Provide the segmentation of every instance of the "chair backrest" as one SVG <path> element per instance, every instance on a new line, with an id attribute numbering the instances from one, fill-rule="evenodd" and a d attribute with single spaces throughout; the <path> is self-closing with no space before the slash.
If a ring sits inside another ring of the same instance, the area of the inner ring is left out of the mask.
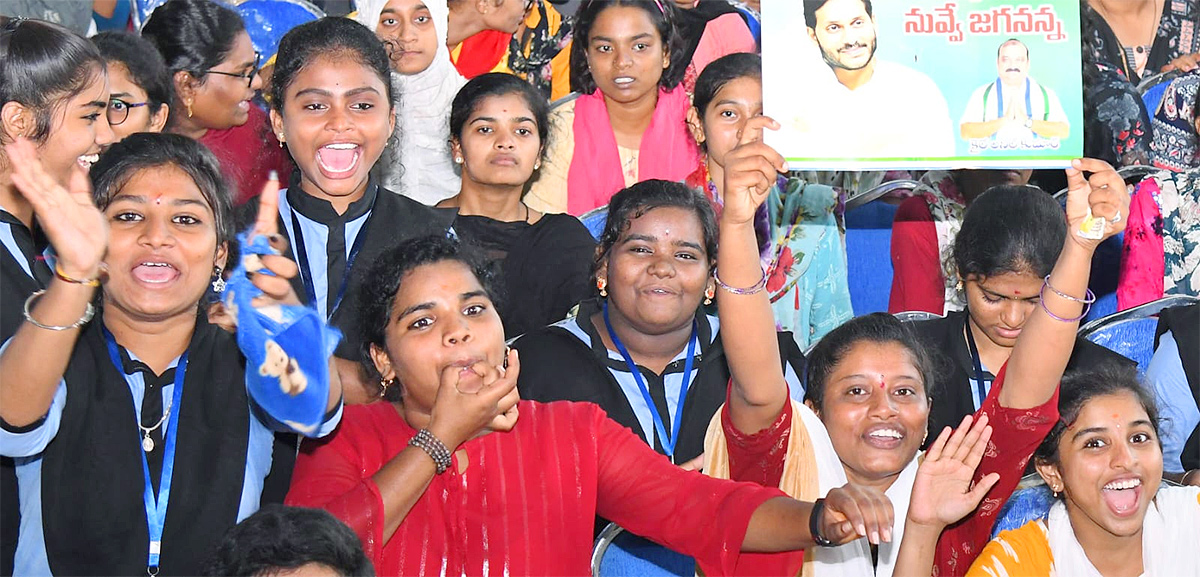
<path id="1" fill-rule="evenodd" d="M 887 312 L 893 273 L 890 253 L 892 221 L 897 210 L 897 206 L 881 202 L 873 202 L 847 210 L 845 217 L 846 229 L 845 245 L 846 249 L 848 282 L 853 311 L 856 316 L 874 312 Z"/>
<path id="2" fill-rule="evenodd" d="M 1165 169 L 1158 168 L 1153 166 L 1143 165 L 1132 165 L 1119 168 L 1117 171 L 1126 183 L 1135 185 L 1150 176 L 1168 173 Z M 1068 190 L 1066 187 L 1053 194 L 1054 198 L 1064 205 Z"/>
<path id="3" fill-rule="evenodd" d="M 1144 373 L 1154 352 L 1154 338 L 1158 321 L 1156 315 L 1163 309 L 1178 306 L 1183 306 L 1200 302 L 1200 297 L 1188 295 L 1172 295 L 1084 324 L 1077 333 L 1088 340 L 1117 352 L 1137 362 L 1139 373 Z"/>
<path id="4" fill-rule="evenodd" d="M 998 516 L 991 535 L 994 539 L 1001 531 L 1017 529 L 1030 521 L 1046 518 L 1051 507 L 1055 500 L 1050 490 L 1035 473 L 1030 485 L 1016 490 L 1002 508 Z"/>
<path id="5" fill-rule="evenodd" d="M 578 218 L 585 226 L 596 240 L 599 241 L 607 222 L 608 212 L 608 206 L 606 205 L 590 210 Z"/>
<path id="6" fill-rule="evenodd" d="M 289 31 L 296 26 L 319 19 L 325 15 L 320 9 L 304 0 L 246 0 L 234 8 L 241 15 L 255 50 L 262 55 L 264 61 L 276 53 L 281 39 Z"/>
<path id="7" fill-rule="evenodd" d="M 943 318 L 943 315 L 939 315 L 928 311 L 904 311 L 902 312 L 894 313 L 894 317 L 903 322 L 909 322 L 922 321 Z"/>
<path id="8" fill-rule="evenodd" d="M 626 531 L 614 523 L 610 523 L 601 533 L 594 546 L 591 563 L 593 577 L 692 577 L 695 573 L 695 563 L 694 559 Z"/>
<path id="9" fill-rule="evenodd" d="M 167 0 L 133 0 L 134 5 L 131 16 L 135 30 L 140 31 L 142 27 L 156 8 L 166 3 Z"/>

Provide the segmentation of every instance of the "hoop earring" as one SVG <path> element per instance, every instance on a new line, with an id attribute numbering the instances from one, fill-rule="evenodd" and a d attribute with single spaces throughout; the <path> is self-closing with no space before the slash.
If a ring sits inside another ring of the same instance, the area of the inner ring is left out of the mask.
<path id="1" fill-rule="evenodd" d="M 597 278 L 597 287 L 599 294 L 602 298 L 606 298 L 608 295 L 606 291 L 607 284 L 607 280 L 603 278 Z"/>
<path id="2" fill-rule="evenodd" d="M 221 267 L 215 266 L 213 274 L 214 278 L 212 282 L 212 290 L 216 293 L 223 293 L 226 287 L 226 282 L 222 276 L 223 271 Z"/>

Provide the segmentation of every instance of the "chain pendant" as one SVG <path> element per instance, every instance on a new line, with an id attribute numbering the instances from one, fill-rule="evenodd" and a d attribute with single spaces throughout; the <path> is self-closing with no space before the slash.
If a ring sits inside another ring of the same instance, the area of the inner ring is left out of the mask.
<path id="1" fill-rule="evenodd" d="M 148 453 L 153 451 L 155 447 L 154 441 L 149 434 L 145 434 L 142 441 L 142 447 L 145 452 Z"/>

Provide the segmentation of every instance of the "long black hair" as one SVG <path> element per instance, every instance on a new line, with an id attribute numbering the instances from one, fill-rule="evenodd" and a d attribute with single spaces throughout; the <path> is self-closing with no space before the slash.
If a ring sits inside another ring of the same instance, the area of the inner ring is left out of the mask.
<path id="1" fill-rule="evenodd" d="M 361 542 L 353 531 L 330 513 L 320 509 L 267 505 L 228 531 L 206 564 L 204 575 L 250 577 L 280 574 L 310 564 L 325 565 L 343 577 L 373 577 L 376 572 L 363 550 Z"/>
<path id="2" fill-rule="evenodd" d="M 45 21 L 19 18 L 6 21 L 0 28 L 0 106 L 9 102 L 18 102 L 33 111 L 34 131 L 24 136 L 40 144 L 49 136 L 55 109 L 84 90 L 92 80 L 105 71 L 105 62 L 93 44 L 63 26 Z M 16 135 L 7 134 L 0 125 L 0 143 L 10 142 Z"/>
<path id="3" fill-rule="evenodd" d="M 166 133 L 135 133 L 114 144 L 102 154 L 89 172 L 93 188 L 93 200 L 102 211 L 111 203 L 113 198 L 136 174 L 146 169 L 167 166 L 178 168 L 191 178 L 214 214 L 216 233 L 218 245 L 232 240 L 231 189 L 220 168 L 219 162 L 209 149 L 197 141 L 181 135 Z"/>
<path id="4" fill-rule="evenodd" d="M 290 29 L 280 41 L 271 83 L 271 106 L 277 111 L 282 111 L 287 90 L 294 80 L 297 74 L 317 58 L 321 56 L 347 58 L 358 63 L 374 72 L 385 86 L 388 106 L 393 106 L 395 95 L 391 80 L 390 62 L 386 48 L 376 35 L 369 29 L 355 21 L 339 17 L 325 17 Z"/>
<path id="5" fill-rule="evenodd" d="M 590 42 L 591 30 L 600 13 L 611 7 L 633 7 L 643 10 L 651 20 L 670 59 L 671 65 L 664 70 L 658 85 L 664 89 L 672 89 L 682 81 L 688 63 L 682 58 L 684 50 L 683 41 L 677 30 L 678 9 L 672 0 L 587 0 L 576 13 L 570 57 L 570 84 L 573 91 L 588 94 L 594 92 L 597 87 L 587 62 L 587 53 Z"/>
<path id="6" fill-rule="evenodd" d="M 540 141 L 544 151 L 549 134 L 549 104 L 544 96 L 529 83 L 513 75 L 504 73 L 487 73 L 472 79 L 461 88 L 453 100 L 449 120 L 450 135 L 461 142 L 462 131 L 467 121 L 484 99 L 493 96 L 503 96 L 513 94 L 520 96 L 532 113 L 536 124 Z"/>
<path id="7" fill-rule="evenodd" d="M 210 0 L 170 0 L 154 10 L 141 31 L 142 35 L 157 47 L 171 73 L 186 71 L 198 80 L 203 79 L 207 71 L 221 64 L 231 53 L 238 36 L 246 30 L 239 14 L 231 9 Z"/>
<path id="8" fill-rule="evenodd" d="M 1030 273 L 1039 278 L 1049 275 L 1061 251 L 1067 232 L 1065 214 L 1058 202 L 1039 188 L 1026 185 L 1003 185 L 990 188 L 973 201 L 965 212 L 961 228 L 955 240 L 953 254 L 960 277 L 965 280 L 974 277 L 984 278 L 1007 273 Z"/>

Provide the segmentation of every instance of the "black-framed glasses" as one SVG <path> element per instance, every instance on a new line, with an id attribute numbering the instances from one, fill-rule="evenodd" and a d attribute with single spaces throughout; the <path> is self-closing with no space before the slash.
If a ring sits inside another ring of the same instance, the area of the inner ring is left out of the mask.
<path id="1" fill-rule="evenodd" d="M 250 71 L 243 73 L 235 73 L 212 70 L 204 71 L 208 73 L 246 79 L 248 87 L 252 85 L 254 78 L 258 73 L 262 57 L 261 53 L 255 52 L 255 58 L 253 66 Z"/>
<path id="2" fill-rule="evenodd" d="M 111 98 L 105 111 L 108 122 L 112 126 L 121 125 L 128 117 L 130 109 L 140 107 L 147 106 L 150 102 L 128 102 L 118 98 Z"/>

